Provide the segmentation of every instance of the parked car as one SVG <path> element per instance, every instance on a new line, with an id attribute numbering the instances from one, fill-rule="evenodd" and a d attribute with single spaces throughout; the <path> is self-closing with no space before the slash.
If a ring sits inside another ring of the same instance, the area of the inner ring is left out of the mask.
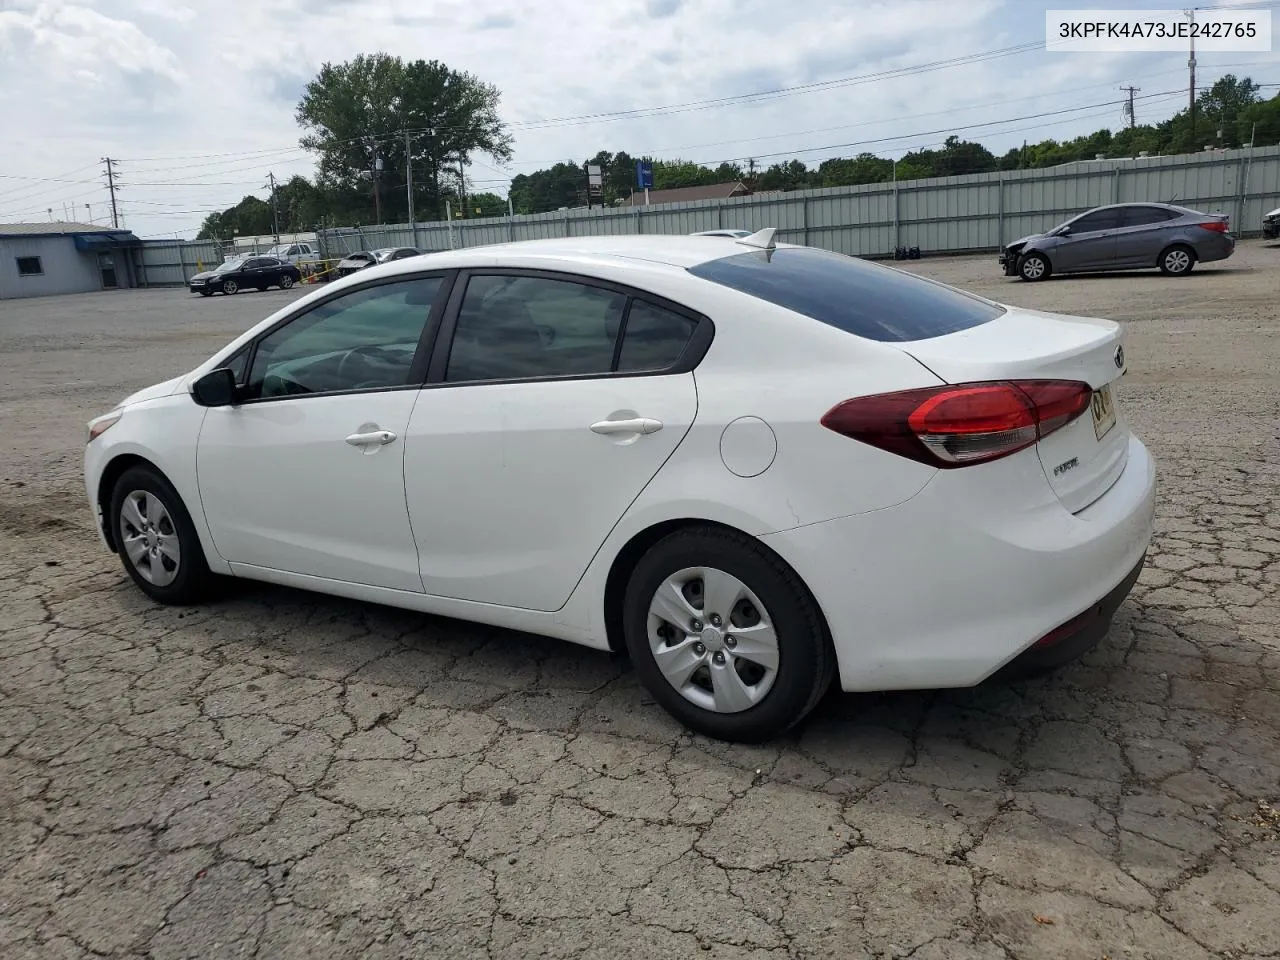
<path id="1" fill-rule="evenodd" d="M 227 295 L 235 294 L 242 289 L 253 288 L 262 291 L 274 286 L 284 289 L 290 289 L 301 277 L 300 268 L 273 257 L 249 256 L 225 261 L 213 270 L 195 274 L 188 282 L 189 290 L 207 297 L 219 291 Z"/>
<path id="2" fill-rule="evenodd" d="M 743 238 L 750 235 L 752 231 L 736 229 L 718 229 L 695 232 L 690 236 L 706 236 L 725 237 L 737 239 Z"/>
<path id="3" fill-rule="evenodd" d="M 299 267 L 302 272 L 306 273 L 315 267 L 319 261 L 319 252 L 317 247 L 310 242 L 300 241 L 289 243 L 282 243 L 268 250 L 265 255 L 287 262 Z"/>
<path id="4" fill-rule="evenodd" d="M 1232 255 L 1235 244 L 1226 215 L 1202 213 L 1185 207 L 1159 203 L 1124 203 L 1095 208 L 1062 224 L 1047 233 L 1027 236 L 1005 246 L 999 258 L 1005 274 L 1031 281 L 1047 279 L 1051 274 L 1157 268 L 1169 275 L 1185 275 L 1199 262 L 1219 261 Z"/>
<path id="5" fill-rule="evenodd" d="M 141 591 L 160 603 L 193 603 L 214 574 L 246 577 L 625 651 L 654 699 L 694 731 L 750 742 L 779 734 L 807 715 L 834 679 L 847 691 L 971 686 L 998 672 L 1048 669 L 1096 643 L 1140 573 L 1153 530 L 1154 466 L 1112 392 L 1126 365 L 1120 325 L 1006 306 L 893 268 L 814 248 L 775 243 L 769 229 L 723 246 L 681 236 L 594 236 L 458 249 L 373 267 L 339 287 L 319 287 L 233 340 L 194 370 L 134 394 L 89 424 L 83 474 L 100 535 Z"/>
<path id="6" fill-rule="evenodd" d="M 422 255 L 422 251 L 409 247 L 399 248 L 382 248 L 371 251 L 361 251 L 350 254 L 339 262 L 336 268 L 336 273 L 340 278 L 378 264 Z"/>
<path id="7" fill-rule="evenodd" d="M 1280 238 L 1280 206 L 1265 215 L 1262 222 L 1262 233 L 1264 238 L 1269 239 L 1275 239 Z"/>

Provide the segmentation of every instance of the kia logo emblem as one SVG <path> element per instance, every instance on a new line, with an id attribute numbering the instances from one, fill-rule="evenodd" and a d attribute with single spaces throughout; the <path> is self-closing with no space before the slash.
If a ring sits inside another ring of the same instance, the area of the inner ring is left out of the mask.
<path id="1" fill-rule="evenodd" d="M 1119 369 L 1123 369 L 1125 362 L 1125 355 L 1123 346 L 1121 345 L 1116 348 L 1114 355 L 1114 360 L 1115 366 Z"/>

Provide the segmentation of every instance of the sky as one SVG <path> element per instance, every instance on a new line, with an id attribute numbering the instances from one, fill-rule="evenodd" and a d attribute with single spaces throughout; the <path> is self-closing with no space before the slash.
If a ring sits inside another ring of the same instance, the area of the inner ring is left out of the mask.
<path id="1" fill-rule="evenodd" d="M 1137 121 L 1162 121 L 1187 103 L 1186 53 L 1064 53 L 1045 49 L 1045 9 L 1175 7 L 1169 0 L 1092 0 L 562 0 L 558 4 L 505 0 L 0 0 L 0 223 L 57 219 L 110 223 L 102 157 L 118 159 L 121 224 L 144 237 L 193 237 L 204 217 L 252 193 L 267 198 L 266 177 L 313 173 L 313 157 L 299 147 L 294 112 L 306 85 L 323 64 L 381 51 L 409 59 L 437 59 L 495 85 L 501 93 L 500 112 L 515 138 L 515 157 L 507 166 L 477 155 L 468 170 L 470 190 L 504 194 L 510 177 L 566 160 L 581 161 L 602 149 L 709 163 L 755 157 L 763 165 L 795 157 L 810 162 L 867 151 L 890 157 L 941 143 L 950 134 L 981 142 L 998 155 L 1026 140 L 1062 139 L 1122 124 L 1120 85 L 1137 85 Z M 1280 83 L 1280 52 L 1199 53 L 1196 85 L 1206 87 L 1225 73 L 1248 74 L 1261 83 Z M 1032 49 L 906 73 L 886 73 L 1033 43 Z M 1202 0 L 1201 7 L 1271 8 L 1280 22 L 1280 1 Z M 799 86 L 782 95 L 749 96 Z"/>

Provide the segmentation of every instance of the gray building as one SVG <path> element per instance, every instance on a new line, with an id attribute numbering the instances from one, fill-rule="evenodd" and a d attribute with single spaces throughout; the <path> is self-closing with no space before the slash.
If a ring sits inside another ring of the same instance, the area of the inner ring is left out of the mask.
<path id="1" fill-rule="evenodd" d="M 86 224 L 62 222 L 0 224 L 0 300 L 139 286 L 139 256 L 141 241 L 129 231 Z"/>

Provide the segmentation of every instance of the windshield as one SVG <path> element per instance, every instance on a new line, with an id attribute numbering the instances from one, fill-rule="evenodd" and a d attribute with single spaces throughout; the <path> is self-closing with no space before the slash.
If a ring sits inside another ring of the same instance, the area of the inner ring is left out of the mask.
<path id="1" fill-rule="evenodd" d="M 243 257 L 240 257 L 225 261 L 216 268 L 213 272 L 218 273 L 222 273 L 238 269 L 244 263 L 247 258 Z"/>
<path id="2" fill-rule="evenodd" d="M 384 262 L 395 252 L 395 248 L 384 248 L 373 251 L 374 258 L 379 262 Z"/>

